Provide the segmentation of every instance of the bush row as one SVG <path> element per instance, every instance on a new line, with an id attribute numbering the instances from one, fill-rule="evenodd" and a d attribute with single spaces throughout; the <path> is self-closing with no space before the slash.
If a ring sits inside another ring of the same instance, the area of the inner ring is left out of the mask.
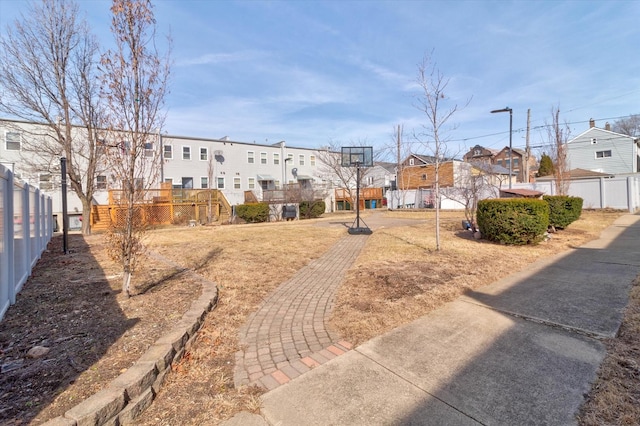
<path id="1" fill-rule="evenodd" d="M 236 213 L 238 217 L 249 223 L 254 223 L 265 222 L 269 220 L 269 204 L 265 203 L 249 203 L 236 206 Z M 321 216 L 325 211 L 325 203 L 323 200 L 311 201 L 313 202 L 305 201 L 301 202 L 299 206 L 300 214 L 301 218 L 315 218 Z"/>
<path id="2" fill-rule="evenodd" d="M 487 239 L 507 244 L 534 244 L 542 240 L 546 231 L 552 226 L 559 229 L 563 229 L 580 217 L 583 201 L 580 197 L 558 196 L 544 196 L 543 200 L 533 199 L 491 199 L 483 200 L 478 203 L 477 220 L 481 234 Z"/>

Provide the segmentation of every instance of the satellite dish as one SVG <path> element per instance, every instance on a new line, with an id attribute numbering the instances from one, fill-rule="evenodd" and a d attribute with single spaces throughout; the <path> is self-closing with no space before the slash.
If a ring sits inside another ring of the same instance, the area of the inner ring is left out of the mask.
<path id="1" fill-rule="evenodd" d="M 296 175 L 298 170 L 297 168 L 293 168 L 292 170 L 292 174 L 295 176 Z"/>

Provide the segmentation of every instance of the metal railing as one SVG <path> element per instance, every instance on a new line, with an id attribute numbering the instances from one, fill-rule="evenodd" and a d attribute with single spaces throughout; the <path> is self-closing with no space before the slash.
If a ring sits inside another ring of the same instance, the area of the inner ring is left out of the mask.
<path id="1" fill-rule="evenodd" d="M 51 239 L 53 231 L 52 200 L 38 189 L 23 182 L 19 182 L 15 180 L 12 172 L 0 164 L 0 316 L 1 320 L 11 304 L 15 303 L 17 295 L 30 275 L 33 268 Z"/>

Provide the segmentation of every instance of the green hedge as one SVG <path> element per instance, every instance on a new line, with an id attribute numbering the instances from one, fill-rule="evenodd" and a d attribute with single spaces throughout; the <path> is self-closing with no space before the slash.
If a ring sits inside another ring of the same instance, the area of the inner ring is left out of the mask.
<path id="1" fill-rule="evenodd" d="M 514 198 L 512 199 L 488 199 L 479 201 L 477 211 L 477 222 L 482 236 L 489 240 L 513 245 L 534 244 L 542 240 L 549 224 L 549 204 L 542 200 L 534 199 Z"/>
<path id="2" fill-rule="evenodd" d="M 580 217 L 582 211 L 583 199 L 579 197 L 561 196 L 548 196 L 543 196 L 543 200 L 547 202 L 550 208 L 549 225 L 559 229 L 563 229 Z"/>
<path id="3" fill-rule="evenodd" d="M 326 206 L 324 200 L 316 200 L 314 201 L 304 201 L 300 202 L 299 206 L 300 216 L 304 218 L 316 218 L 321 216 L 325 211 Z"/>
<path id="4" fill-rule="evenodd" d="M 255 223 L 264 222 L 268 221 L 269 217 L 269 205 L 265 203 L 250 203 L 236 206 L 236 212 L 237 216 L 249 223 Z"/>

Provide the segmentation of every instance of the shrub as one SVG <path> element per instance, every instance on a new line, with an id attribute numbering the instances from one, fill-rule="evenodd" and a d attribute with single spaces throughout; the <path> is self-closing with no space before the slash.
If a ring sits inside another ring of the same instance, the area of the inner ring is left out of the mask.
<path id="1" fill-rule="evenodd" d="M 583 199 L 579 197 L 561 196 L 544 196 L 543 200 L 548 203 L 550 210 L 549 225 L 559 229 L 563 229 L 580 217 L 583 204 Z"/>
<path id="2" fill-rule="evenodd" d="M 264 222 L 268 221 L 269 217 L 269 205 L 265 203 L 249 203 L 245 204 L 236 206 L 236 212 L 237 216 L 249 223 L 255 223 Z"/>
<path id="3" fill-rule="evenodd" d="M 325 212 L 326 206 L 324 200 L 316 200 L 311 202 L 305 201 L 300 202 L 299 206 L 300 216 L 306 218 L 316 218 L 321 216 Z"/>
<path id="4" fill-rule="evenodd" d="M 489 240 L 509 244 L 520 245 L 524 244 L 537 243 L 542 240 L 549 224 L 549 206 L 544 200 L 516 198 L 512 199 L 486 199 L 478 202 L 477 221 L 481 234 Z"/>

